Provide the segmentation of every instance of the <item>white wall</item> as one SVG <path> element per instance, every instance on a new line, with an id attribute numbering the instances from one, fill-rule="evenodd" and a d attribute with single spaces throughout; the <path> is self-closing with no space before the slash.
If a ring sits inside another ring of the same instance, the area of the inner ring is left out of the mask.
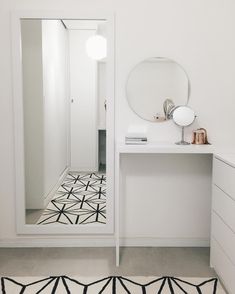
<path id="1" fill-rule="evenodd" d="M 123 1 L 118 5 L 116 42 L 117 46 L 117 97 L 118 101 L 116 112 L 122 115 L 117 117 L 117 133 L 118 139 L 122 140 L 126 130 L 127 125 L 135 123 L 145 123 L 129 109 L 125 96 L 125 85 L 128 73 L 139 61 L 149 56 L 165 56 L 175 60 L 184 67 L 190 78 L 192 89 L 190 104 L 195 110 L 198 116 L 198 123 L 208 129 L 210 141 L 215 144 L 222 143 L 235 143 L 235 138 L 231 134 L 231 128 L 234 121 L 234 98 L 235 93 L 234 82 L 234 58 L 235 40 L 231 37 L 234 33 L 234 12 L 235 4 L 231 1 L 188 1 L 182 0 L 178 1 L 169 0 L 165 1 L 148 1 L 148 3 L 130 1 L 124 10 Z M 174 142 L 179 137 L 179 129 L 171 122 L 160 124 L 146 123 L 149 128 L 149 135 L 150 139 L 170 140 Z M 130 17 L 130 9 L 132 12 Z"/>
<path id="2" fill-rule="evenodd" d="M 106 113 L 104 105 L 107 100 L 106 85 L 107 81 L 106 70 L 106 63 L 104 62 L 98 62 L 98 127 L 101 129 L 106 127 Z"/>
<path id="3" fill-rule="evenodd" d="M 21 22 L 22 40 L 22 52 L 23 74 L 24 124 L 24 138 L 25 154 L 24 152 L 25 160 L 25 181 L 26 207 L 29 209 L 40 208 L 44 208 L 43 194 L 44 196 L 44 176 L 43 172 L 44 164 L 44 153 L 43 110 L 43 84 L 42 53 L 42 26 L 40 20 L 24 20 Z"/>
<path id="4" fill-rule="evenodd" d="M 44 195 L 46 196 L 52 189 L 59 179 L 60 176 L 68 165 L 67 159 L 68 147 L 69 102 L 68 52 L 68 34 L 61 21 L 53 20 L 42 20 L 42 33 L 43 63 L 43 88 L 44 102 L 43 106 L 44 118 Z"/>
<path id="5" fill-rule="evenodd" d="M 102 0 L 96 3 L 90 0 L 53 0 L 49 2 L 45 0 L 40 1 L 24 0 L 20 2 L 13 0 L 3 2 L 1 13 L 1 65 L 0 69 L 2 98 L 0 102 L 1 116 L 1 146 L 0 161 L 5 169 L 1 169 L 1 178 L 4 185 L 0 186 L 1 203 L 5 203 L 0 218 L 0 235 L 2 239 L 16 239 L 14 211 L 14 175 L 13 152 L 13 126 L 10 39 L 10 9 L 54 9 L 58 10 L 69 9 L 77 12 L 92 9 L 96 12 L 116 12 L 116 128 L 118 140 L 122 140 L 129 124 L 137 123 L 146 124 L 149 128 L 149 137 L 153 139 L 170 140 L 174 142 L 179 139 L 180 131 L 172 122 L 161 124 L 153 124 L 142 121 L 129 109 L 125 96 L 125 83 L 130 70 L 140 61 L 150 56 L 165 56 L 174 59 L 182 65 L 188 73 L 191 81 L 192 89 L 190 104 L 197 112 L 199 124 L 208 129 L 210 142 L 235 145 L 235 136 L 233 136 L 235 119 L 234 112 L 234 102 L 235 90 L 234 86 L 235 68 L 234 54 L 235 50 L 235 2 L 231 0 L 222 1 L 216 0 L 151 0 L 147 1 L 121 0 Z M 141 193 L 130 189 L 130 183 L 148 183 L 148 189 L 156 189 L 155 180 L 144 175 L 134 173 L 131 180 L 129 180 L 126 199 L 133 197 L 130 193 L 135 192 L 137 197 L 141 197 Z M 200 188 L 207 192 L 209 182 L 209 169 L 205 166 L 200 168 L 207 180 Z M 180 188 L 172 185 L 172 193 L 180 198 Z M 127 207 L 124 211 L 124 220 L 128 217 L 130 210 L 134 210 L 135 206 Z M 127 173 L 136 158 L 131 161 L 127 160 L 124 173 Z M 200 223 L 200 233 L 201 237 L 206 235 Z M 204 203 L 208 203 L 210 196 L 208 192 Z M 168 185 L 168 175 L 166 174 L 163 180 Z M 192 162 L 187 158 L 185 162 L 192 166 Z M 203 217 L 209 212 L 207 207 Z M 201 207 L 200 202 L 194 205 Z M 198 231 L 194 230 L 195 236 Z M 157 205 L 158 201 L 153 202 Z"/>
<path id="6" fill-rule="evenodd" d="M 73 103 L 71 103 L 71 169 L 77 171 L 98 171 L 98 146 L 97 142 L 98 136 L 97 126 L 98 120 L 97 118 L 98 114 L 97 87 L 97 65 L 96 61 L 89 58 L 86 52 L 86 42 L 90 36 L 95 35 L 95 30 L 69 30 L 69 41 L 70 63 L 70 79 L 71 99 L 73 99 Z"/>
<path id="7" fill-rule="evenodd" d="M 106 115 L 105 102 L 107 108 L 107 98 L 108 100 L 107 93 L 107 82 L 106 63 L 104 62 L 98 62 L 98 92 L 98 120 L 99 138 L 99 164 L 105 165 L 106 163 Z"/>
<path id="8" fill-rule="evenodd" d="M 97 64 L 98 66 L 98 127 L 103 130 L 106 126 L 106 113 L 105 109 L 104 104 L 108 97 L 107 96 L 107 68 L 106 59 L 100 61 L 99 60 Z M 97 34 L 98 34 L 106 38 L 107 38 L 107 23 L 105 22 L 100 22 L 97 29 Z"/>
<path id="9" fill-rule="evenodd" d="M 44 208 L 44 200 L 59 180 L 60 176 L 68 164 L 67 160 L 68 148 L 69 99 L 68 58 L 68 43 L 67 32 L 61 21 L 55 20 L 24 20 L 22 23 L 22 48 L 23 55 L 24 107 L 25 152 L 26 204 L 26 209 L 40 209 Z"/>

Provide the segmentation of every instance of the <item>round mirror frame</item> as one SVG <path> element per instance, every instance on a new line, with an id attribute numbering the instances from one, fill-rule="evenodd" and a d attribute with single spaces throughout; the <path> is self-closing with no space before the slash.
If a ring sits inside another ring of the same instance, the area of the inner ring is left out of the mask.
<path id="1" fill-rule="evenodd" d="M 195 111 L 190 107 L 186 105 L 182 105 L 175 107 L 172 113 L 172 118 L 175 124 L 181 127 L 186 127 L 192 125 L 196 118 Z M 192 120 L 191 118 L 190 123 L 186 124 L 181 124 L 174 118 L 174 114 L 178 112 L 177 111 L 182 109 L 183 108 L 184 108 L 191 112 L 192 116 Z"/>
<path id="2" fill-rule="evenodd" d="M 127 86 L 128 86 L 128 82 L 132 73 L 139 65 L 147 60 L 154 58 L 161 60 L 165 59 L 174 63 L 183 71 L 187 79 L 188 90 L 187 93 L 187 100 L 185 104 L 181 105 L 175 105 L 174 109 L 171 111 L 173 112 L 176 107 L 179 106 L 187 106 L 188 104 L 191 92 L 191 86 L 189 76 L 184 68 L 179 63 L 174 60 L 170 58 L 164 57 L 150 57 L 141 61 L 135 65 L 129 73 L 127 79 L 125 87 L 126 99 L 131 110 L 140 118 L 146 121 L 148 121 L 152 123 L 161 122 L 166 122 L 172 119 L 172 114 L 169 116 L 164 120 L 158 120 L 154 121 L 143 117 L 135 111 L 131 105 L 127 95 L 128 91 Z"/>

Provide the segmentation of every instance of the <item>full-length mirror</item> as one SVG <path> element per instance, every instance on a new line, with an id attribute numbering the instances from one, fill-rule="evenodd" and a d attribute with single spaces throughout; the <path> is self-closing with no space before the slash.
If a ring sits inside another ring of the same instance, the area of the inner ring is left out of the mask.
<path id="1" fill-rule="evenodd" d="M 82 228 L 94 226 L 100 227 L 106 226 L 108 221 L 112 223 L 112 211 L 109 212 L 109 218 L 107 218 L 107 207 L 112 210 L 112 204 L 107 205 L 106 191 L 107 187 L 107 171 L 111 170 L 107 165 L 107 150 L 111 150 L 106 139 L 111 128 L 107 122 L 107 110 L 109 103 L 107 84 L 107 63 L 109 51 L 106 46 L 110 46 L 107 35 L 107 20 L 103 19 L 29 19 L 25 18 L 20 20 L 21 42 L 22 74 L 23 145 L 24 187 L 24 208 L 25 224 L 40 227 L 64 227 L 68 225 L 75 225 Z"/>
<path id="2" fill-rule="evenodd" d="M 129 75 L 126 88 L 128 102 L 131 108 L 137 115 L 146 120 L 154 122 L 164 122 L 171 118 L 171 112 L 177 105 L 185 105 L 188 103 L 190 87 L 189 86 L 189 80 L 187 75 L 183 68 L 177 63 L 171 59 L 158 57 L 154 57 L 145 60 L 140 63 L 133 69 Z"/>

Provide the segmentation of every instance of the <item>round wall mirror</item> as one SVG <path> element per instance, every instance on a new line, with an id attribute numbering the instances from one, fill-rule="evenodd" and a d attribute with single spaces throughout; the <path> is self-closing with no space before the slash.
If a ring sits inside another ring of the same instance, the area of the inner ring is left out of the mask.
<path id="1" fill-rule="evenodd" d="M 145 60 L 139 63 L 130 73 L 127 82 L 126 91 L 128 103 L 133 111 L 141 118 L 153 122 L 162 122 L 166 121 L 172 117 L 172 112 L 175 107 L 179 105 L 185 105 L 188 103 L 190 88 L 188 76 L 183 68 L 177 63 L 171 59 L 159 57 L 153 57 Z"/>

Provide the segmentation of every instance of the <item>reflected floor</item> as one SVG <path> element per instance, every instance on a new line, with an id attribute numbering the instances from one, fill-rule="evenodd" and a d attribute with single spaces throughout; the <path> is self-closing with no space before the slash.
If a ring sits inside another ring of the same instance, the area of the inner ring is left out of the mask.
<path id="1" fill-rule="evenodd" d="M 80 173 L 70 172 L 65 179 L 44 211 L 27 211 L 27 223 L 35 223 L 39 225 L 61 224 L 62 225 L 73 224 L 82 225 L 98 223 L 101 224 L 106 224 L 106 173 Z"/>

